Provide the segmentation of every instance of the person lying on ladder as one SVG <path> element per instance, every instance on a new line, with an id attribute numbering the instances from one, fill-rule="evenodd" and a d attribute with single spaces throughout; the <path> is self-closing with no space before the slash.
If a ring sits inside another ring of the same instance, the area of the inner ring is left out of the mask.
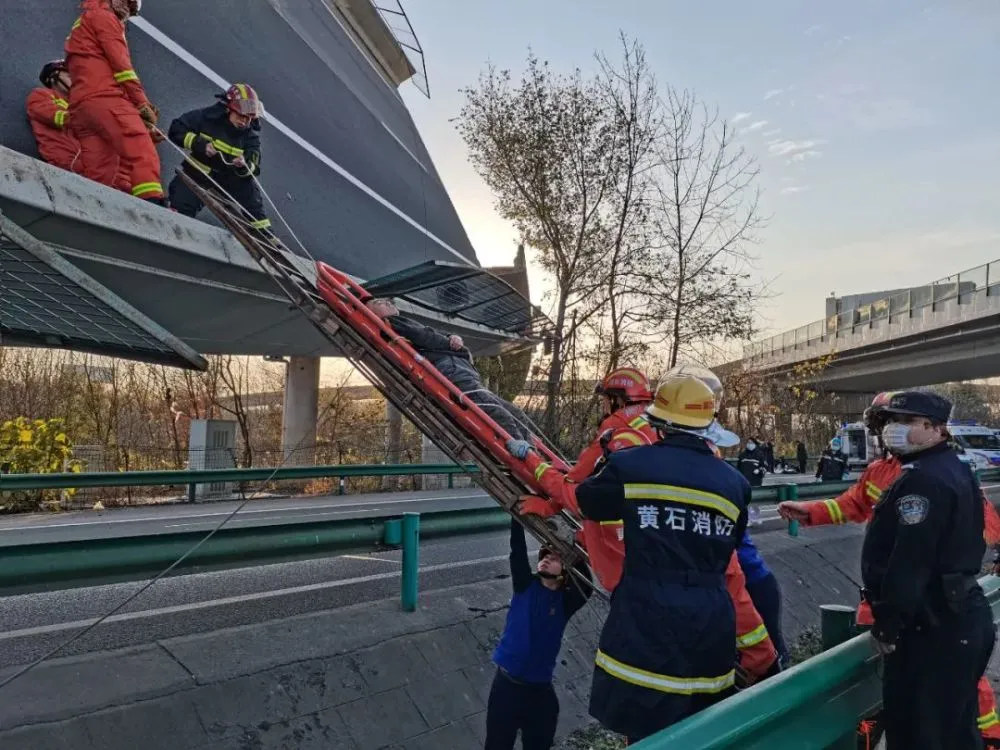
<path id="1" fill-rule="evenodd" d="M 403 316 L 390 299 L 368 296 L 361 298 L 367 308 L 404 338 L 442 374 L 511 436 L 506 448 L 517 458 L 524 459 L 531 448 L 533 439 L 529 419 L 520 408 L 491 392 L 483 385 L 480 374 L 473 363 L 471 354 L 460 336 L 447 334 Z"/>
<path id="2" fill-rule="evenodd" d="M 264 211 L 261 190 L 255 178 L 260 174 L 261 148 L 259 132 L 263 107 L 255 90 L 249 84 L 233 84 L 224 94 L 216 95 L 221 101 L 209 107 L 190 111 L 172 121 L 168 134 L 169 139 L 190 154 L 182 166 L 186 174 L 205 188 L 213 188 L 212 180 L 242 206 L 252 217 L 244 217 L 254 230 L 269 230 L 271 223 Z M 171 209 L 193 218 L 204 207 L 201 201 L 177 175 L 170 184 L 168 190 Z"/>

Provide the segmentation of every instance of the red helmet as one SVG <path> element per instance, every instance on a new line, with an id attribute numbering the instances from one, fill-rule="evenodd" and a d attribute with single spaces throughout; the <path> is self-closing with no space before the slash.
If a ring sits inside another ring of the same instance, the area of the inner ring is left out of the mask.
<path id="1" fill-rule="evenodd" d="M 243 116 L 249 116 L 255 119 L 260 117 L 263 113 L 263 106 L 255 90 L 248 84 L 237 83 L 230 86 L 222 98 L 229 110 Z"/>
<path id="2" fill-rule="evenodd" d="M 862 420 L 865 426 L 874 434 L 879 435 L 887 420 L 887 414 L 886 409 L 889 405 L 892 398 L 897 392 L 880 392 L 874 397 L 869 407 L 865 409 Z"/>
<path id="3" fill-rule="evenodd" d="M 595 388 L 595 393 L 610 397 L 616 397 L 627 403 L 643 403 L 653 401 L 653 396 L 650 383 L 646 375 L 634 368 L 627 367 L 616 369 L 606 376 L 602 382 Z"/>

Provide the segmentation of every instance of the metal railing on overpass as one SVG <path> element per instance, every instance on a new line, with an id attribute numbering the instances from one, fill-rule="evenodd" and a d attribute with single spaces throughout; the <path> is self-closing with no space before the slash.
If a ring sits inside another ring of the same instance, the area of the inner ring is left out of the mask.
<path id="1" fill-rule="evenodd" d="M 859 326 L 865 326 L 882 319 L 888 319 L 891 324 L 900 318 L 909 317 L 919 310 L 929 307 L 933 310 L 935 306 L 955 298 L 961 303 L 971 299 L 975 293 L 985 290 L 988 296 L 1000 294 L 1000 259 L 919 287 L 914 287 L 866 304 L 745 346 L 743 351 L 744 359 L 760 358 L 838 336 L 843 331 L 849 332 Z"/>

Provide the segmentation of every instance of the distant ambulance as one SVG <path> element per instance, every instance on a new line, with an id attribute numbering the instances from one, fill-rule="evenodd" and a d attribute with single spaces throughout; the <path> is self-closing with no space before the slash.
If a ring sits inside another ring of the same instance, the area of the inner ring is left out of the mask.
<path id="1" fill-rule="evenodd" d="M 1000 431 L 979 425 L 973 420 L 955 420 L 948 423 L 948 430 L 954 436 L 960 459 L 970 464 L 977 470 L 1000 466 Z M 848 465 L 851 470 L 860 470 L 873 461 L 881 457 L 875 437 L 869 432 L 862 422 L 845 424 L 838 431 L 836 436 L 840 438 L 842 450 L 848 455 Z"/>
<path id="2" fill-rule="evenodd" d="M 880 457 L 874 437 L 861 422 L 845 424 L 839 429 L 836 436 L 840 438 L 841 450 L 848 456 L 848 468 L 853 471 L 862 469 L 870 463 Z"/>
<path id="3" fill-rule="evenodd" d="M 964 452 L 965 456 L 973 466 L 977 470 L 1000 466 L 1000 439 L 996 430 L 979 424 L 974 420 L 954 420 L 948 423 L 948 429 Z"/>

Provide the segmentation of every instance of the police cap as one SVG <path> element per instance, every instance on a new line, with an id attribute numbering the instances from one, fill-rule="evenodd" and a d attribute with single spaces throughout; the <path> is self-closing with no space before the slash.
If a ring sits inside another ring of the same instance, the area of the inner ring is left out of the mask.
<path id="1" fill-rule="evenodd" d="M 919 391 L 901 391 L 893 394 L 884 408 L 884 413 L 902 415 L 923 416 L 934 422 L 947 423 L 951 415 L 952 409 L 952 403 L 946 398 L 935 393 Z"/>

